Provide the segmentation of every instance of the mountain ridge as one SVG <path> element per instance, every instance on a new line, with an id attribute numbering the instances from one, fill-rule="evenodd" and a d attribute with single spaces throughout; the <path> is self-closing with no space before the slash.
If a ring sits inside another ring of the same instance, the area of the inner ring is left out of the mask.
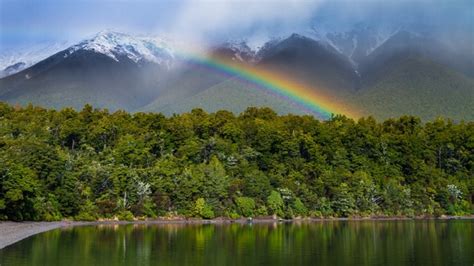
<path id="1" fill-rule="evenodd" d="M 215 101 L 228 102 L 230 109 L 239 112 L 246 108 L 240 103 L 261 105 L 267 104 L 283 112 L 298 112 L 291 103 L 286 108 L 277 108 L 285 105 L 271 94 L 249 91 L 251 87 L 248 82 L 233 77 L 239 74 L 223 75 L 216 70 L 197 65 L 177 54 L 181 47 L 174 42 L 156 37 L 133 36 L 113 31 L 103 31 L 47 58 L 28 68 L 0 80 L 0 100 L 23 104 L 31 103 L 56 107 L 72 106 L 78 108 L 89 102 L 99 107 L 131 111 L 190 110 L 192 103 L 202 107 L 200 103 L 207 102 L 210 109 L 215 110 L 215 106 L 225 107 L 211 101 L 203 100 L 203 95 Z M 285 38 L 273 38 L 255 51 L 244 41 L 229 41 L 210 47 L 206 56 L 216 56 L 243 67 L 250 65 L 299 82 L 321 93 L 328 94 L 336 101 L 355 105 L 364 110 L 374 110 L 365 114 L 383 117 L 400 111 L 384 111 L 377 102 L 386 104 L 392 96 L 389 92 L 380 93 L 390 87 L 393 91 L 404 90 L 393 85 L 419 87 L 419 95 L 412 89 L 410 99 L 421 102 L 428 98 L 424 93 L 430 85 L 453 93 L 456 97 L 445 103 L 432 98 L 440 106 L 433 109 L 431 116 L 423 113 L 422 118 L 431 118 L 437 110 L 453 110 L 443 104 L 465 103 L 465 99 L 471 99 L 474 90 L 469 73 L 470 57 L 460 60 L 458 55 L 431 39 L 413 32 L 398 30 L 387 39 L 373 44 L 380 45 L 371 51 L 360 48 L 365 57 L 357 62 L 327 42 L 297 33 L 290 34 Z M 456 119 L 461 118 L 472 119 L 474 112 L 468 108 L 459 114 L 449 111 L 449 115 Z M 399 73 L 408 70 L 428 77 L 414 81 Z M 412 110 L 416 113 L 421 112 L 415 105 L 409 107 L 401 105 Z M 443 84 L 433 84 L 431 80 L 439 80 Z M 440 80 L 428 75 L 441 75 Z M 371 95 L 377 95 L 376 101 Z"/>

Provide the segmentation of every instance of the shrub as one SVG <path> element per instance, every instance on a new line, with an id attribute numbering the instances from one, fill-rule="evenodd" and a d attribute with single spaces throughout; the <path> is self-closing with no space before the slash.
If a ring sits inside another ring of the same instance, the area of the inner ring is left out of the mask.
<path id="1" fill-rule="evenodd" d="M 117 218 L 122 221 L 132 221 L 134 218 L 133 214 L 130 211 L 126 210 L 124 211 L 122 211 L 117 214 Z"/>
<path id="2" fill-rule="evenodd" d="M 265 205 L 261 205 L 256 209 L 255 214 L 259 216 L 264 216 L 268 215 L 268 211 Z"/>
<path id="3" fill-rule="evenodd" d="M 238 210 L 239 214 L 245 217 L 250 217 L 254 216 L 255 205 L 255 201 L 251 198 L 245 197 L 239 197 L 236 199 L 236 203 Z"/>
<path id="4" fill-rule="evenodd" d="M 85 212 L 81 212 L 73 218 L 75 219 L 73 220 L 80 221 L 95 221 L 96 219 L 96 217 L 92 214 Z M 133 217 L 132 218 L 133 220 Z"/>
<path id="5" fill-rule="evenodd" d="M 269 211 L 270 209 L 271 214 L 275 214 L 281 217 L 285 216 L 284 215 L 283 209 L 284 207 L 284 202 L 279 192 L 275 191 L 272 191 L 270 195 L 268 196 L 267 200 L 267 204 Z"/>
<path id="6" fill-rule="evenodd" d="M 293 205 L 293 210 L 295 215 L 298 216 L 306 216 L 308 211 L 306 207 L 302 201 L 298 198 L 296 198 L 292 205 Z"/>
<path id="7" fill-rule="evenodd" d="M 206 203 L 205 199 L 202 198 L 198 198 L 195 203 L 195 205 L 194 212 L 196 216 L 206 219 L 211 219 L 215 217 L 214 212 L 210 206 Z"/>

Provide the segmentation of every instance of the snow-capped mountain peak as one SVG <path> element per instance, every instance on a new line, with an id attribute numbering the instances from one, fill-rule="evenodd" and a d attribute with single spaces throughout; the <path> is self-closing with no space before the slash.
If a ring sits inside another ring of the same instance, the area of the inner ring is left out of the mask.
<path id="1" fill-rule="evenodd" d="M 92 51 L 106 55 L 116 61 L 119 61 L 119 56 L 125 56 L 136 63 L 143 62 L 151 62 L 159 64 L 164 64 L 169 68 L 171 65 L 174 58 L 174 52 L 172 46 L 169 42 L 159 38 L 153 37 L 132 36 L 127 34 L 106 30 L 108 31 L 102 31 L 91 38 L 83 41 L 73 46 L 68 49 L 69 55 L 79 50 L 85 50 Z"/>

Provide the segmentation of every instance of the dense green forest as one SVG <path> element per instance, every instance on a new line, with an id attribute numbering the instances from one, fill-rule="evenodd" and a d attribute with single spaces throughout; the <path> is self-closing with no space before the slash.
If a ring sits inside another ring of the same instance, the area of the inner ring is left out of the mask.
<path id="1" fill-rule="evenodd" d="M 107 218 L 131 219 L 135 217 L 192 217 L 211 218 L 223 216 L 231 218 L 270 215 L 288 218 L 300 216 L 323 217 L 340 217 L 382 215 L 394 216 L 443 215 L 464 215 L 472 213 L 472 202 L 474 195 L 474 122 L 455 122 L 439 119 L 424 124 L 415 117 L 406 116 L 379 122 L 369 117 L 357 121 L 341 116 L 335 116 L 327 121 L 320 121 L 311 116 L 279 115 L 267 108 L 250 108 L 238 116 L 225 110 L 210 114 L 198 109 L 186 113 L 169 117 L 154 113 L 141 113 L 131 114 L 121 111 L 112 113 L 86 106 L 80 112 L 72 109 L 51 110 L 30 106 L 22 108 L 0 103 L 0 220 L 56 220 L 68 218 L 83 220 Z"/>

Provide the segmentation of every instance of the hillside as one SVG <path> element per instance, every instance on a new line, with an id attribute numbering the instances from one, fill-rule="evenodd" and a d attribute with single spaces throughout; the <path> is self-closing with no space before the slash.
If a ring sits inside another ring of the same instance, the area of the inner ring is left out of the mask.
<path id="1" fill-rule="evenodd" d="M 134 36 L 110 31 L 104 31 L 13 75 L 0 79 L 0 100 L 25 106 L 29 103 L 55 108 L 72 107 L 78 110 L 88 103 L 95 106 L 112 110 L 124 109 L 131 112 L 142 111 L 163 112 L 167 114 L 186 112 L 198 107 L 212 112 L 223 108 L 238 113 L 250 106 L 269 106 L 281 114 L 293 113 L 302 114 L 308 111 L 289 100 L 271 93 L 235 72 L 224 70 L 229 62 L 245 69 L 261 69 L 283 79 L 288 79 L 325 95 L 324 101 L 329 102 L 344 114 L 371 115 L 380 119 L 406 114 L 419 116 L 424 120 L 442 116 L 458 120 L 474 118 L 473 99 L 474 84 L 472 70 L 473 56 L 460 53 L 430 38 L 407 31 L 399 31 L 383 40 L 376 32 L 344 36 L 338 43 L 346 48 L 342 50 L 336 46 L 329 44 L 330 40 L 317 40 L 301 34 L 292 34 L 284 38 L 272 39 L 256 50 L 248 46 L 246 42 L 226 42 L 202 50 L 203 63 L 181 55 L 179 43 L 155 37 Z M 357 59 L 348 56 L 350 50 L 358 48 Z M 349 40 L 361 40 L 349 45 Z M 258 78 L 259 73 L 250 73 Z M 319 104 L 318 99 L 314 99 L 314 104 Z M 208 65 L 205 60 L 214 63 Z M 292 90 L 290 85 L 286 90 Z"/>
<path id="2" fill-rule="evenodd" d="M 283 114 L 291 113 L 298 114 L 303 114 L 307 113 L 297 106 L 288 101 L 277 96 L 266 92 L 252 84 L 233 78 L 226 80 L 192 96 L 170 101 L 159 97 L 157 100 L 141 109 L 139 111 L 163 112 L 161 113 L 168 114 L 188 112 L 195 108 L 201 108 L 209 112 L 215 112 L 224 109 L 237 113 L 241 113 L 250 106 L 259 107 L 274 107 L 276 112 Z"/>
<path id="3" fill-rule="evenodd" d="M 376 79 L 355 94 L 352 100 L 364 110 L 363 114 L 372 115 L 380 119 L 410 114 L 415 114 L 425 120 L 429 120 L 439 116 L 448 117 L 457 120 L 463 119 L 470 121 L 474 119 L 474 80 L 428 59 L 419 57 L 409 57 L 380 69 Z"/>
<path id="4" fill-rule="evenodd" d="M 310 38 L 296 34 L 294 34 L 289 37 L 266 47 L 260 51 L 258 55 L 260 59 L 257 65 L 268 70 L 296 79 L 314 87 L 330 88 L 335 94 L 344 91 L 352 91 L 358 87 L 358 77 L 354 69 L 349 60 L 331 47 Z"/>
<path id="5" fill-rule="evenodd" d="M 90 103 L 103 108 L 132 110 L 147 104 L 158 95 L 160 84 L 166 81 L 173 63 L 173 54 L 166 43 L 158 39 L 132 37 L 128 35 L 109 31 L 104 31 L 91 38 L 63 50 L 16 74 L 0 79 L 0 99 L 11 103 L 24 105 L 30 103 L 58 108 L 63 107 L 69 107 L 80 108 L 86 104 Z"/>

